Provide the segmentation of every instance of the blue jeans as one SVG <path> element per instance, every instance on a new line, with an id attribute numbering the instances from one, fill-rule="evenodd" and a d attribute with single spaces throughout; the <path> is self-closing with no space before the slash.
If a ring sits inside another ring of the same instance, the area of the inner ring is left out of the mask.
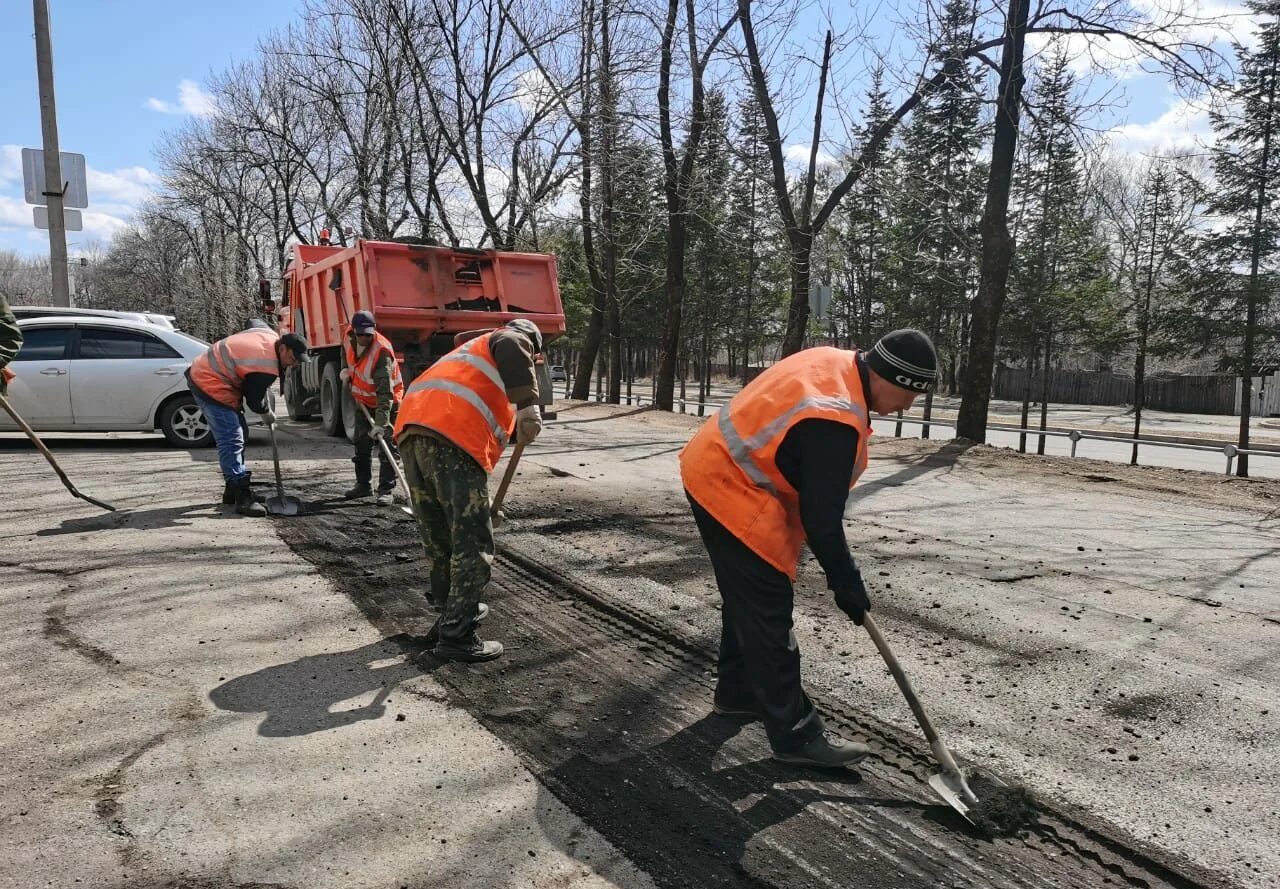
<path id="1" fill-rule="evenodd" d="M 245 440 L 240 413 L 219 403 L 212 401 L 197 393 L 193 393 L 196 400 L 210 426 L 217 448 L 220 467 L 226 483 L 235 484 L 247 478 L 249 474 L 244 464 Z"/>

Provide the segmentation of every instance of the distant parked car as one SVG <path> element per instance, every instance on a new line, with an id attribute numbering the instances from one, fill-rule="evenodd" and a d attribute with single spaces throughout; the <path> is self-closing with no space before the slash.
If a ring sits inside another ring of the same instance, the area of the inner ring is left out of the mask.
<path id="1" fill-rule="evenodd" d="M 551 366 L 549 370 L 551 382 L 567 382 L 568 378 L 566 368 L 562 366 Z"/>
<path id="2" fill-rule="evenodd" d="M 214 443 L 208 424 L 188 389 L 184 374 L 194 358 L 207 350 L 208 344 L 182 333 L 142 321 L 101 317 L 53 316 L 19 320 L 25 343 L 9 368 L 16 375 L 9 388 L 9 401 L 37 432 L 128 431 L 161 431 L 171 445 L 188 448 L 208 447 Z M 0 413 L 0 430 L 11 431 L 17 428 L 6 414 Z"/>
<path id="3" fill-rule="evenodd" d="M 37 306 L 14 306 L 12 309 L 16 318 L 20 320 L 28 318 L 59 317 L 72 316 L 110 318 L 140 322 L 172 330 L 177 329 L 174 316 L 155 313 L 61 307 Z"/>

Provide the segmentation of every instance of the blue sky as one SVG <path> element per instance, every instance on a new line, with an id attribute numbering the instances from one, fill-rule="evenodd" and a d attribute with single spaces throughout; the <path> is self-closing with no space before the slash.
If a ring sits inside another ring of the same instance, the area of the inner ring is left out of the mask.
<path id="1" fill-rule="evenodd" d="M 302 0 L 128 0 L 51 0 L 61 149 L 87 155 L 90 207 L 84 214 L 86 231 L 68 235 L 72 257 L 95 241 L 104 244 L 158 184 L 154 151 L 165 131 L 202 110 L 202 83 L 234 62 L 251 56 L 259 39 L 291 22 L 297 15 Z M 1142 74 L 1124 54 L 1108 54 L 1105 47 L 1074 45 L 1070 51 L 1082 76 L 1096 67 L 1090 93 L 1099 94 L 1120 86 L 1088 124 L 1111 132 L 1117 150 L 1139 154 L 1167 146 L 1190 147 L 1208 135 L 1207 113 L 1173 93 L 1161 77 Z M 25 2 L 8 3 L 0 33 L 0 196 L 0 246 L 32 255 L 47 255 L 47 235 L 32 228 L 31 208 L 23 202 L 19 151 L 41 145 L 30 6 Z M 861 20 L 879 48 L 893 54 L 911 41 L 885 12 L 896 6 L 907 18 L 921 14 L 918 0 L 857 1 L 832 7 L 847 27 Z M 1241 0 L 1127 0 L 1132 6 L 1160 8 L 1185 3 L 1202 14 L 1239 14 Z M 800 162 L 807 156 L 807 130 L 812 114 L 802 103 L 794 108 L 795 128 L 785 135 L 789 156 Z M 813 35 L 799 40 L 811 58 L 824 29 L 820 2 L 808 7 L 799 22 Z M 1199 39 L 1222 40 L 1225 30 L 1217 27 L 1196 33 Z M 856 96 L 847 112 L 861 110 L 860 89 L 848 91 L 846 101 Z M 793 72 L 801 87 L 812 75 L 802 63 Z M 826 156 L 842 153 L 835 139 L 822 147 Z M 829 106 L 830 135 L 836 137 L 840 128 Z M 1034 38 L 1030 48 L 1032 57 L 1043 48 L 1044 38 Z M 1246 23 L 1235 17 L 1235 32 L 1242 32 Z M 854 71 L 867 69 L 853 60 Z"/>
<path id="2" fill-rule="evenodd" d="M 287 0 L 130 0 L 121 3 L 98 0 L 50 0 L 61 150 L 83 153 L 91 170 L 85 232 L 69 233 L 68 241 L 104 240 L 155 183 L 153 148 L 165 130 L 181 122 L 181 114 L 200 109 L 198 85 L 231 62 L 249 56 L 262 35 L 289 23 L 298 5 Z M 33 254 L 47 254 L 47 235 L 32 228 L 31 208 L 23 202 L 19 148 L 41 146 L 31 3 L 5 3 L 0 26 L 0 163 L 0 247 Z"/>

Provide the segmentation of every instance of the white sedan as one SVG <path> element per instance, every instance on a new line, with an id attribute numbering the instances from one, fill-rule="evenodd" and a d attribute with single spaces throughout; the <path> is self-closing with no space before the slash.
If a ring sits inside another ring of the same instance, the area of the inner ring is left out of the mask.
<path id="1" fill-rule="evenodd" d="M 9 402 L 37 432 L 160 431 L 172 445 L 191 449 L 213 445 L 211 429 L 188 389 L 185 374 L 193 359 L 209 348 L 206 343 L 185 334 L 143 322 L 100 317 L 61 317 L 20 319 L 25 343 L 9 368 L 16 376 L 9 386 Z M 0 430 L 11 431 L 17 428 L 8 415 L 0 410 Z"/>

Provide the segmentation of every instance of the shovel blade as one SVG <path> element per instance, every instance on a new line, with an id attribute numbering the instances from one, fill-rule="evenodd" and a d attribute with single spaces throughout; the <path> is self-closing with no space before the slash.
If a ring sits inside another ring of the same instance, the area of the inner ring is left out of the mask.
<path id="1" fill-rule="evenodd" d="M 955 773 L 939 772 L 929 777 L 929 784 L 938 796 L 961 815 L 972 822 L 969 814 L 970 808 L 976 801 L 976 797 L 970 789 L 963 773 Z"/>
<path id="2" fill-rule="evenodd" d="M 265 506 L 269 514 L 289 517 L 298 515 L 301 511 L 301 503 L 296 497 L 287 496 L 274 496 L 267 499 Z"/>

